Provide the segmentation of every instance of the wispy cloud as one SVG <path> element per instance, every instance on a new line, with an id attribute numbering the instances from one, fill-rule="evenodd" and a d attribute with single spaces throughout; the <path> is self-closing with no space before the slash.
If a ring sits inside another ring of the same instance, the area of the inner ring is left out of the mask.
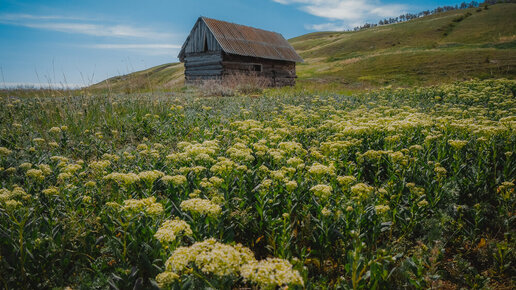
<path id="1" fill-rule="evenodd" d="M 175 44 L 171 44 L 153 43 L 149 44 L 146 43 L 142 44 L 99 44 L 87 45 L 83 47 L 95 49 L 120 50 L 124 50 L 136 52 L 143 55 L 174 55 L 178 52 L 182 45 Z"/>
<path id="2" fill-rule="evenodd" d="M 307 27 L 316 30 L 342 30 L 362 24 L 367 21 L 375 21 L 382 18 L 398 16 L 406 11 L 406 5 L 400 4 L 383 4 L 379 1 L 373 0 L 272 0 L 278 3 L 285 5 L 297 5 L 301 10 L 313 15 L 333 21 L 328 23 L 307 25 Z"/>
<path id="3" fill-rule="evenodd" d="M 77 18 L 64 16 L 46 15 L 16 14 L 0 14 L 0 23 L 4 24 L 40 29 L 69 33 L 108 37 L 131 38 L 162 39 L 171 39 L 174 35 L 169 33 L 159 32 L 146 28 L 136 27 L 127 25 L 113 24 L 104 24 L 92 23 L 92 21 L 87 21 L 83 18 Z"/>
<path id="4" fill-rule="evenodd" d="M 177 49 L 181 48 L 181 45 L 173 44 L 96 44 L 91 46 L 92 48 L 107 49 Z"/>
<path id="5" fill-rule="evenodd" d="M 345 30 L 349 28 L 349 25 L 341 23 L 322 23 L 320 24 L 309 24 L 305 25 L 305 28 L 309 30 L 324 31 L 341 31 Z"/>

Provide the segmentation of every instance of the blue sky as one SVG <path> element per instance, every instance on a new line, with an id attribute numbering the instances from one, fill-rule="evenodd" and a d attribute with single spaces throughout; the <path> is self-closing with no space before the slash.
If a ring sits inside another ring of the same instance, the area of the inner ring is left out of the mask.
<path id="1" fill-rule="evenodd" d="M 29 1 L 0 0 L 0 85 L 51 83 L 73 85 L 88 85 L 113 76 L 127 73 L 165 63 L 177 61 L 177 53 L 198 16 L 204 16 L 279 32 L 287 39 L 314 31 L 344 29 L 408 12 L 417 12 L 439 6 L 458 4 L 463 1 L 350 0 L 189 0 L 183 1 L 167 0 L 116 0 L 94 1 L 89 0 Z"/>

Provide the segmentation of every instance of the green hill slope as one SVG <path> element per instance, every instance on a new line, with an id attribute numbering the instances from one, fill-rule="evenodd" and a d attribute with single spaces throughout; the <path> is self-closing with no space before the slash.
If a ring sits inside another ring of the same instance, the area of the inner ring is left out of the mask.
<path id="1" fill-rule="evenodd" d="M 450 11 L 401 23 L 382 26 L 356 32 L 329 32 L 313 33 L 290 39 L 291 43 L 304 59 L 305 63 L 298 65 L 298 76 L 302 79 L 336 80 L 343 83 L 352 84 L 358 83 L 411 85 L 416 84 L 426 84 L 472 78 L 501 77 L 515 78 L 516 74 L 516 4 L 497 4 L 484 9 L 471 9 Z"/>
<path id="2" fill-rule="evenodd" d="M 516 78 L 516 4 L 497 4 L 487 7 L 451 11 L 428 16 L 401 23 L 386 25 L 355 32 L 323 32 L 311 33 L 288 40 L 306 62 L 297 65 L 299 82 L 335 82 L 350 86 L 391 84 L 402 85 L 432 84 L 474 78 L 507 77 Z M 112 78 L 91 87 L 127 91 L 142 89 L 179 87 L 183 85 L 182 64 L 174 63 L 159 66 L 124 76 Z"/>
<path id="3" fill-rule="evenodd" d="M 124 92 L 129 93 L 143 91 L 151 91 L 155 89 L 171 89 L 183 86 L 184 82 L 184 68 L 182 63 L 170 63 L 153 67 L 145 70 L 139 71 L 125 75 L 113 77 L 91 86 L 88 88 L 94 90 L 104 90 L 118 92 Z"/>

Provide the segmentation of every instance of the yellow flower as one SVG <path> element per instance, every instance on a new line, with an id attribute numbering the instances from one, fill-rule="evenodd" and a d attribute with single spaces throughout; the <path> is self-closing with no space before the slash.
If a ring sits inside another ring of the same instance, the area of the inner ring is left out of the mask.
<path id="1" fill-rule="evenodd" d="M 213 216 L 217 216 L 221 213 L 222 209 L 220 206 L 207 199 L 195 198 L 194 198 L 181 202 L 180 206 L 182 210 L 184 210 L 203 215 Z"/>
<path id="2" fill-rule="evenodd" d="M 105 203 L 108 207 L 119 208 L 120 210 L 130 214 L 137 213 L 144 213 L 152 216 L 159 215 L 164 211 L 162 204 L 157 202 L 155 197 L 148 197 L 150 198 L 138 199 L 129 199 L 124 201 L 122 206 L 116 203 L 112 202 Z"/>
<path id="3" fill-rule="evenodd" d="M 92 181 L 89 181 L 85 183 L 84 186 L 87 187 L 91 188 L 96 186 L 96 182 Z"/>
<path id="4" fill-rule="evenodd" d="M 108 180 L 113 180 L 115 181 L 119 184 L 128 186 L 133 184 L 139 181 L 140 179 L 138 175 L 133 173 L 125 173 L 127 174 L 114 172 L 103 177 L 103 179 Z"/>
<path id="5" fill-rule="evenodd" d="M 293 181 L 288 181 L 285 183 L 286 189 L 290 192 L 294 191 L 298 186 L 297 182 L 292 180 Z"/>
<path id="6" fill-rule="evenodd" d="M 186 183 L 187 182 L 187 178 L 185 176 L 181 175 L 176 175 L 172 176 L 168 175 L 166 175 L 161 178 L 161 179 L 164 183 L 168 184 L 172 184 L 176 186 L 182 185 Z"/>
<path id="7" fill-rule="evenodd" d="M 176 240 L 177 237 L 182 235 L 189 236 L 193 234 L 189 224 L 182 220 L 178 219 L 172 220 L 166 220 L 161 226 L 155 234 L 154 237 L 162 243 L 172 242 Z"/>
<path id="8" fill-rule="evenodd" d="M 53 187 L 50 187 L 46 189 L 42 190 L 42 193 L 46 195 L 58 195 L 59 193 L 59 189 L 57 187 L 51 186 Z"/>
<path id="9" fill-rule="evenodd" d="M 275 258 L 268 258 L 265 260 L 257 261 L 243 265 L 241 269 L 241 276 L 246 280 L 257 284 L 261 287 L 266 288 L 278 287 L 278 286 L 282 287 L 290 285 L 298 285 L 303 286 L 304 282 L 298 271 L 292 269 L 292 265 L 286 260 Z"/>
<path id="10" fill-rule="evenodd" d="M 52 170 L 50 166 L 46 164 L 39 164 L 38 167 L 43 173 L 45 175 L 50 175 L 52 172 Z"/>
<path id="11" fill-rule="evenodd" d="M 441 179 L 445 177 L 447 172 L 447 171 L 444 167 L 440 166 L 436 166 L 434 169 L 434 170 L 437 175 L 437 179 Z"/>
<path id="12" fill-rule="evenodd" d="M 176 273 L 168 271 L 166 271 L 157 275 L 155 279 L 157 283 L 160 288 L 164 288 L 172 284 L 176 281 L 179 280 L 179 275 L 176 274 Z"/>
<path id="13" fill-rule="evenodd" d="M 318 184 L 320 185 L 316 185 L 310 188 L 311 193 L 312 192 L 318 197 L 323 200 L 325 200 L 329 198 L 333 190 L 331 186 L 322 184 Z"/>
<path id="14" fill-rule="evenodd" d="M 374 190 L 374 188 L 373 187 L 363 183 L 359 183 L 351 187 L 351 192 L 356 196 L 362 198 L 367 198 Z"/>
<path id="15" fill-rule="evenodd" d="M 61 133 L 61 128 L 57 127 L 53 127 L 49 129 L 49 133 L 55 133 L 53 134 Z"/>
<path id="16" fill-rule="evenodd" d="M 376 207 L 375 205 L 375 209 L 377 213 L 378 214 L 382 214 L 390 210 L 390 207 L 387 205 L 377 205 Z"/>
<path id="17" fill-rule="evenodd" d="M 22 204 L 21 202 L 14 200 L 8 200 L 4 202 L 4 205 L 7 210 L 11 210 L 11 211 L 21 206 Z"/>
<path id="18" fill-rule="evenodd" d="M 232 246 L 223 244 L 218 242 L 215 239 L 211 238 L 202 242 L 198 242 L 189 247 L 180 247 L 175 250 L 170 258 L 165 262 L 166 271 L 170 271 L 178 274 L 187 272 L 194 266 L 202 272 L 208 274 L 212 274 L 219 277 L 231 275 L 238 275 L 242 266 L 254 260 L 254 255 L 249 249 L 239 244 Z"/>
<path id="19" fill-rule="evenodd" d="M 139 179 L 143 181 L 147 184 L 149 185 L 159 178 L 163 177 L 164 175 L 164 173 L 160 171 L 156 170 L 151 170 L 153 171 L 144 171 L 139 173 L 138 175 Z"/>
<path id="20" fill-rule="evenodd" d="M 89 167 L 94 171 L 97 172 L 101 172 L 109 166 L 111 165 L 111 162 L 108 160 L 100 160 L 98 161 L 93 161 L 89 163 Z"/>
<path id="21" fill-rule="evenodd" d="M 308 170 L 309 173 L 316 176 L 321 176 L 326 174 L 331 175 L 335 174 L 334 173 L 333 169 L 330 165 L 330 167 L 323 165 L 319 163 L 314 163 Z"/>
<path id="22" fill-rule="evenodd" d="M 448 140 L 448 143 L 454 148 L 458 150 L 462 149 L 468 142 L 469 141 L 461 140 Z"/>
<path id="23" fill-rule="evenodd" d="M 27 162 L 21 164 L 20 163 L 19 168 L 23 170 L 27 170 L 31 168 L 32 168 L 32 164 Z"/>
<path id="24" fill-rule="evenodd" d="M 4 147 L 0 147 L 0 156 L 6 156 L 11 154 L 12 152 L 12 150 L 7 149 L 9 148 Z"/>
<path id="25" fill-rule="evenodd" d="M 45 177 L 42 170 L 36 169 L 29 169 L 26 173 L 27 176 L 34 179 L 35 180 L 39 182 L 43 181 Z"/>
<path id="26" fill-rule="evenodd" d="M 337 177 L 337 181 L 340 185 L 344 186 L 348 186 L 355 182 L 356 182 L 356 178 L 353 176 L 339 176 Z"/>

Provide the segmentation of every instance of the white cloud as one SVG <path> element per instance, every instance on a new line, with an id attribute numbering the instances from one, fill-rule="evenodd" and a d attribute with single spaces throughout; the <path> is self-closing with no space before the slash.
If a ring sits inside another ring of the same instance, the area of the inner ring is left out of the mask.
<path id="1" fill-rule="evenodd" d="M 85 18 L 73 17 L 68 16 L 50 15 L 41 15 L 21 14 L 23 13 L 17 14 L 12 14 L 6 13 L 8 14 L 1 14 L 0 16 L 0 20 L 9 20 L 13 21 L 25 19 L 36 20 L 57 20 L 55 19 L 63 20 L 67 19 L 68 20 L 86 20 Z"/>
<path id="2" fill-rule="evenodd" d="M 310 30 L 323 31 L 342 31 L 347 29 L 348 27 L 349 26 L 344 24 L 338 23 L 323 23 L 319 24 L 315 24 L 305 25 L 305 28 Z"/>
<path id="3" fill-rule="evenodd" d="M 379 1 L 373 0 L 272 0 L 278 3 L 285 5 L 296 5 L 302 10 L 312 15 L 334 21 L 330 23 L 316 24 L 309 25 L 310 28 L 316 30 L 342 30 L 363 24 L 367 21 L 378 21 L 379 19 L 399 16 L 405 12 L 407 8 L 404 4 L 383 4 Z"/>
<path id="4" fill-rule="evenodd" d="M 55 31 L 67 33 L 80 34 L 95 36 L 115 37 L 124 38 L 136 38 L 159 39 L 170 39 L 175 35 L 168 33 L 158 32 L 145 28 L 136 27 L 125 25 L 116 25 L 92 23 L 90 21 L 86 22 L 80 18 L 57 16 L 53 16 L 22 14 L 2 14 L 0 17 L 0 23 L 10 25 L 21 26 L 25 27 Z M 71 22 L 68 20 L 82 20 L 75 22 Z"/>

